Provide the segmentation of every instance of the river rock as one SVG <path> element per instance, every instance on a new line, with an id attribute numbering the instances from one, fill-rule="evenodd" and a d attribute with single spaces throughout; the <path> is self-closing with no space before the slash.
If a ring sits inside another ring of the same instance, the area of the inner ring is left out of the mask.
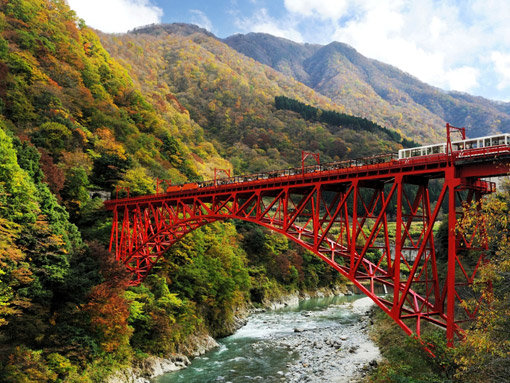
<path id="1" fill-rule="evenodd" d="M 148 379 L 139 376 L 139 371 L 135 372 L 134 368 L 127 368 L 116 372 L 108 377 L 105 383 L 151 383 Z"/>
<path id="2" fill-rule="evenodd" d="M 299 304 L 299 296 L 298 292 L 293 294 L 287 295 L 280 297 L 273 301 L 269 301 L 271 302 L 265 301 L 264 304 L 265 306 L 272 310 L 275 310 L 280 309 L 286 307 L 298 306 Z"/>
<path id="3" fill-rule="evenodd" d="M 275 347 L 285 344 L 291 350 L 298 355 L 295 361 L 287 364 L 287 371 L 285 371 L 285 382 L 291 383 L 306 382 L 314 383 L 331 382 L 355 382 L 369 369 L 377 365 L 377 361 L 380 357 L 379 351 L 370 339 L 365 329 L 370 319 L 366 316 L 373 304 L 371 300 L 362 298 L 359 302 L 355 301 L 350 307 L 359 316 L 358 320 L 341 327 L 335 326 L 329 327 L 309 328 L 305 331 L 300 327 L 293 328 L 295 333 L 283 336 L 274 335 L 268 341 L 274 343 Z"/>
<path id="4" fill-rule="evenodd" d="M 362 316 L 365 323 L 368 318 L 369 313 L 374 304 L 374 302 L 369 297 L 365 297 L 356 300 L 352 303 L 351 308 L 352 306 L 352 311 Z"/>
<path id="5" fill-rule="evenodd" d="M 151 357 L 147 358 L 142 362 L 140 363 L 139 368 L 144 376 L 151 378 L 170 372 L 179 370 L 188 366 L 190 363 L 189 359 L 184 355 L 175 354 L 167 358 Z"/>
<path id="6" fill-rule="evenodd" d="M 208 334 L 196 334 L 198 335 L 193 335 L 188 338 L 188 344 L 192 346 L 185 346 L 181 347 L 178 351 L 183 354 L 189 355 L 195 357 L 202 355 L 207 352 L 219 346 L 216 340 Z"/>
<path id="7" fill-rule="evenodd" d="M 189 337 L 189 346 L 183 346 L 179 351 L 182 353 L 172 354 L 166 358 L 162 358 L 153 356 L 147 358 L 139 362 L 132 368 L 127 368 L 115 372 L 106 379 L 105 383 L 150 383 L 149 379 L 170 372 L 176 371 L 186 367 L 191 363 L 189 359 L 185 354 L 190 355 L 194 357 L 199 356 L 212 349 L 219 346 L 216 340 L 208 334 L 197 334 Z"/>

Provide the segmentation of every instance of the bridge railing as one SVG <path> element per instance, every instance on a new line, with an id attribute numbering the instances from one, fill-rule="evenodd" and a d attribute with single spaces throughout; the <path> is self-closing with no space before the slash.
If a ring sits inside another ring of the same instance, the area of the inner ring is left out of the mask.
<path id="1" fill-rule="evenodd" d="M 332 171 L 367 166 L 387 165 L 387 164 L 398 160 L 398 153 L 392 153 L 390 154 L 379 155 L 362 158 L 327 163 L 318 165 L 311 165 L 300 168 L 291 168 L 267 172 L 221 178 L 215 180 L 201 181 L 196 184 L 198 188 L 209 187 L 271 179 L 274 178 L 288 177 L 309 174 L 326 171 Z M 503 146 L 465 150 L 452 153 L 449 155 L 453 160 L 458 159 L 469 158 L 491 154 L 496 154 L 504 152 L 508 152 L 508 145 L 501 145 Z M 435 155 L 431 155 L 399 160 L 403 164 L 426 162 L 433 160 L 443 159 L 446 154 L 439 154 Z"/>
<path id="2" fill-rule="evenodd" d="M 505 144 L 495 146 L 478 148 L 471 149 L 467 149 L 460 151 L 454 153 L 456 159 L 463 159 L 481 156 L 484 156 L 498 154 L 505 154 L 509 153 L 509 145 Z"/>
<path id="3" fill-rule="evenodd" d="M 197 184 L 198 188 L 209 187 L 238 183 L 250 182 L 260 180 L 265 180 L 273 178 L 277 178 L 295 176 L 309 174 L 326 171 L 331 171 L 350 168 L 387 163 L 398 158 L 397 154 L 387 154 L 342 161 L 333 162 L 317 165 L 311 165 L 300 168 L 291 168 L 267 172 L 221 178 L 217 179 L 216 181 L 212 180 L 198 182 Z"/>
<path id="4" fill-rule="evenodd" d="M 249 182 L 279 178 L 302 176 L 323 172 L 356 169 L 360 169 L 368 166 L 372 169 L 382 168 L 392 164 L 399 164 L 403 166 L 426 164 L 432 162 L 442 161 L 450 158 L 453 162 L 466 160 L 470 160 L 489 155 L 510 155 L 510 145 L 497 145 L 499 146 L 473 149 L 468 149 L 447 154 L 436 154 L 400 159 L 399 161 L 397 153 L 379 155 L 362 158 L 306 166 L 298 168 L 291 168 L 230 177 L 218 178 L 214 180 L 209 180 L 169 186 L 163 193 L 175 192 L 199 188 L 206 188 L 234 184 L 240 184 Z"/>

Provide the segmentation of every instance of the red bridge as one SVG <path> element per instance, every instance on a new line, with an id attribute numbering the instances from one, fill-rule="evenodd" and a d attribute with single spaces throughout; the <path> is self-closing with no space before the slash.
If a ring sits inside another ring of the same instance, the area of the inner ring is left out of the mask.
<path id="1" fill-rule="evenodd" d="M 175 187 L 166 193 L 106 201 L 106 207 L 114 212 L 110 248 L 133 274 L 132 284 L 140 283 L 168 248 L 189 232 L 214 221 L 236 219 L 254 222 L 284 235 L 309 250 L 343 275 L 372 300 L 409 334 L 420 335 L 422 321 L 428 321 L 445 328 L 449 344 L 463 335 L 459 323 L 474 317 L 476 309 L 470 311 L 460 304 L 471 290 L 478 267 L 486 261 L 486 243 L 474 240 L 483 236 L 484 230 L 481 224 L 468 233 L 457 233 L 456 227 L 463 205 L 481 201 L 482 196 L 495 190 L 494 184 L 481 178 L 510 174 L 510 135 L 504 135 L 506 141 L 493 140 L 491 144 L 483 145 L 483 138 L 473 145 L 457 145 L 457 151 L 452 151 L 448 127 L 448 144 L 441 144 L 447 152 L 399 159 L 396 155 L 376 157 L 230 178 Z M 443 260 L 437 259 L 434 226 L 446 211 L 448 215 L 448 248 Z M 381 287 L 388 291 L 390 298 L 380 296 Z"/>

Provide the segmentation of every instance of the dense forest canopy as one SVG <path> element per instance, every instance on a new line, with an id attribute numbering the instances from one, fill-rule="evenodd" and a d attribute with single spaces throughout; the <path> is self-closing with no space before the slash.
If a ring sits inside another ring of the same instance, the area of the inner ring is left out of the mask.
<path id="1" fill-rule="evenodd" d="M 295 113 L 275 107 L 274 101 L 276 96 L 285 96 L 310 105 L 334 112 L 342 112 L 345 108 L 300 83 L 235 51 L 212 36 L 199 32 L 194 29 L 169 34 L 165 28 L 155 28 L 150 35 L 143 30 L 123 35 L 101 35 L 101 40 L 110 53 L 121 62 L 129 66 L 134 76 L 149 97 L 155 91 L 148 85 L 157 84 L 157 89 L 168 89 L 190 113 L 191 117 L 203 127 L 206 138 L 212 142 L 217 151 L 231 162 L 235 174 L 252 173 L 299 165 L 301 150 L 318 151 L 325 162 L 371 155 L 396 152 L 402 145 L 386 135 L 371 131 L 360 131 L 346 123 L 333 130 L 323 121 L 308 121 Z"/>
<path id="2" fill-rule="evenodd" d="M 285 110 L 291 110 L 300 114 L 305 120 L 318 121 L 336 127 L 342 126 L 374 133 L 385 136 L 390 140 L 402 144 L 404 148 L 419 146 L 419 144 L 413 141 L 403 137 L 397 132 L 391 129 L 386 128 L 364 118 L 354 116 L 334 111 L 321 109 L 305 104 L 293 99 L 283 96 L 275 96 L 275 108 Z"/>

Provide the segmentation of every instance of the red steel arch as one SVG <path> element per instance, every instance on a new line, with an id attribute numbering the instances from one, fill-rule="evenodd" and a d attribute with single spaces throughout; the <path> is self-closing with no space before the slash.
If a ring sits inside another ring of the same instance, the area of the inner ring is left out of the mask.
<path id="1" fill-rule="evenodd" d="M 469 234 L 458 234 L 455 229 L 462 205 L 480 201 L 483 195 L 495 190 L 494 185 L 480 178 L 510 174 L 510 146 L 502 146 L 400 160 L 389 157 L 375 157 L 359 161 L 314 166 L 301 169 L 222 179 L 200 185 L 189 184 L 164 194 L 111 200 L 104 205 L 114 212 L 110 248 L 133 274 L 133 284 L 139 284 L 168 248 L 185 235 L 208 223 L 220 220 L 239 219 L 259 224 L 284 235 L 312 252 L 347 278 L 392 318 L 406 333 L 420 336 L 422 321 L 428 321 L 445 328 L 449 344 L 462 335 L 460 323 L 473 317 L 477 313 L 462 307 L 461 303 L 472 285 L 479 266 L 486 261 L 485 245 L 474 245 L 475 234 L 483 234 L 483 226 L 479 225 Z M 448 212 L 448 246 L 446 259 L 438 261 L 433 228 L 445 208 Z M 430 193 L 433 184 L 440 189 L 438 193 Z M 383 296 L 379 293 L 382 288 L 390 294 Z"/>

